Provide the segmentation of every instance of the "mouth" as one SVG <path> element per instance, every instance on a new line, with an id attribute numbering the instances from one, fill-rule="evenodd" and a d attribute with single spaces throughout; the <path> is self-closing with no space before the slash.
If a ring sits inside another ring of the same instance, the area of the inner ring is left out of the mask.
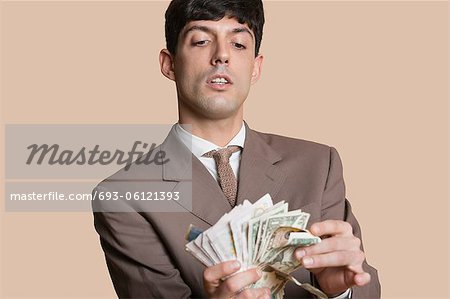
<path id="1" fill-rule="evenodd" d="M 227 88 L 233 84 L 230 77 L 226 75 L 222 74 L 217 74 L 213 76 L 212 76 L 207 80 L 207 84 L 214 89 L 221 90 L 227 89 Z"/>

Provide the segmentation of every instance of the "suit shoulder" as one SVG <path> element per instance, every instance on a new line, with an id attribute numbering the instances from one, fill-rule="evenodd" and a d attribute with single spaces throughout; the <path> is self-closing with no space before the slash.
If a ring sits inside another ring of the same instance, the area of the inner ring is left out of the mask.
<path id="1" fill-rule="evenodd" d="M 271 148 L 277 153 L 280 158 L 278 164 L 288 175 L 289 179 L 293 185 L 302 183 L 306 180 L 309 182 L 321 182 L 318 184 L 324 188 L 332 165 L 341 165 L 339 156 L 335 148 L 328 145 L 316 142 L 273 134 L 263 133 L 258 132 L 259 137 Z"/>
<path id="2" fill-rule="evenodd" d="M 268 144 L 279 152 L 287 154 L 292 153 L 297 155 L 301 153 L 306 155 L 323 156 L 329 157 L 330 153 L 334 148 L 328 145 L 308 140 L 290 137 L 274 134 L 268 133 L 264 133 L 255 131 L 258 135 L 261 138 Z"/>
<path id="3" fill-rule="evenodd" d="M 101 181 L 98 186 L 106 187 L 112 184 L 114 185 L 118 182 L 125 182 L 129 183 L 143 181 L 156 181 L 161 180 L 162 174 L 162 164 L 154 162 L 152 153 L 147 153 L 139 160 L 141 161 L 136 160 L 131 163 L 124 166 L 118 170 Z"/>

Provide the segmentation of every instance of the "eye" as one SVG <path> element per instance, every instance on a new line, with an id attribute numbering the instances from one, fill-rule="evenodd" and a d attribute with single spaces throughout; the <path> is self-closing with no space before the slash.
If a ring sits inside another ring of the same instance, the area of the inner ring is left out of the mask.
<path id="1" fill-rule="evenodd" d="M 193 42 L 192 45 L 195 46 L 204 46 L 210 41 L 206 40 L 200 40 L 202 41 Z"/>
<path id="2" fill-rule="evenodd" d="M 234 47 L 238 49 L 242 49 L 243 50 L 247 48 L 243 45 L 239 43 L 233 43 Z"/>

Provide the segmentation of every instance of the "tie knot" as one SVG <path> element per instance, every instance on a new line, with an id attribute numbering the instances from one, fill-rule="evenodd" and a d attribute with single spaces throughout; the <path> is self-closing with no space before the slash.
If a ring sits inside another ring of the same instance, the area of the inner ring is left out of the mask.
<path id="1" fill-rule="evenodd" d="M 202 155 L 206 157 L 214 158 L 217 162 L 227 163 L 228 162 L 231 155 L 235 152 L 239 151 L 241 147 L 237 146 L 228 146 L 228 147 L 216 150 L 212 150 Z"/>

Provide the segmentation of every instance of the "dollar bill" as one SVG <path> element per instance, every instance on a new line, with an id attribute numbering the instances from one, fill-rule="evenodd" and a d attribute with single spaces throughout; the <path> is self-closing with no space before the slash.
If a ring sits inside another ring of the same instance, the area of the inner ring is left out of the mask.
<path id="1" fill-rule="evenodd" d="M 284 214 L 272 216 L 268 218 L 265 224 L 265 229 L 260 232 L 263 234 L 261 238 L 262 242 L 255 261 L 261 260 L 261 258 L 266 252 L 271 250 L 273 246 L 274 241 L 277 236 L 275 233 L 278 228 L 285 227 L 298 229 L 300 230 L 306 228 L 306 224 L 309 218 L 309 213 L 304 213 L 300 210 L 295 210 Z M 283 237 L 284 235 L 278 237 Z"/>
<path id="2" fill-rule="evenodd" d="M 249 242 L 251 243 L 248 249 L 249 254 L 253 263 L 255 262 L 261 247 L 262 239 L 262 235 L 264 234 L 263 227 L 270 216 L 279 215 L 287 213 L 288 209 L 288 204 L 284 202 L 280 202 L 275 205 L 260 216 L 256 218 L 251 219 L 249 222 Z"/>
<path id="3" fill-rule="evenodd" d="M 284 290 L 287 283 L 292 282 L 320 298 L 327 298 L 325 294 L 308 283 L 301 283 L 289 274 L 303 265 L 295 258 L 294 251 L 301 246 L 310 246 L 318 243 L 322 240 L 306 230 L 309 214 L 300 210 L 288 211 L 288 203 L 283 201 L 273 204 L 271 196 L 267 194 L 252 204 L 246 200 L 228 213 L 222 216 L 216 224 L 204 231 L 191 226 L 186 235 L 187 240 L 186 249 L 190 253 L 206 266 L 210 266 L 229 260 L 238 260 L 241 264 L 240 272 L 250 268 L 259 267 L 262 271 L 263 275 L 256 283 L 250 286 L 255 288 L 266 287 L 271 290 L 271 298 L 280 299 L 284 297 Z"/>

